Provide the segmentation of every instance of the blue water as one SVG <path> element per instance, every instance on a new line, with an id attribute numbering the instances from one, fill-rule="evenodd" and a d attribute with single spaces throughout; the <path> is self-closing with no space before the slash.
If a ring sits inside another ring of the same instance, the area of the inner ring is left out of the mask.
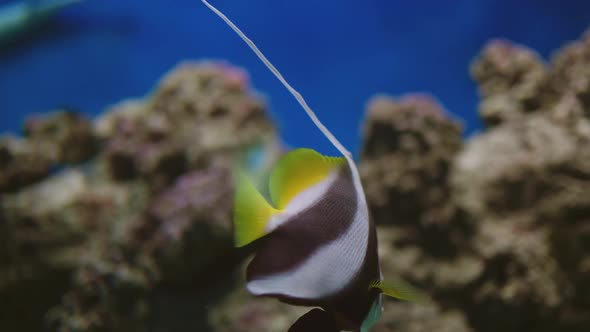
<path id="1" fill-rule="evenodd" d="M 321 118 L 350 149 L 359 149 L 359 128 L 366 102 L 373 94 L 380 92 L 398 95 L 411 92 L 429 92 L 437 96 L 450 113 L 462 120 L 468 134 L 477 131 L 481 125 L 476 115 L 477 93 L 468 73 L 468 64 L 488 39 L 496 37 L 507 38 L 532 47 L 545 57 L 565 42 L 578 38 L 590 23 L 590 0 L 417 0 L 413 1 L 379 0 L 211 0 L 251 36 L 293 85 L 299 89 Z M 225 59 L 248 70 L 255 88 L 266 95 L 273 115 L 277 119 L 286 142 L 294 146 L 310 146 L 327 152 L 332 151 L 326 141 L 313 127 L 293 99 L 236 36 L 197 0 L 88 0 L 62 12 L 56 20 L 37 35 L 0 52 L 0 131 L 18 132 L 24 116 L 62 106 L 76 107 L 93 116 L 99 113 L 108 105 L 129 97 L 146 95 L 165 72 L 181 60 L 206 58 Z M 0 0 L 0 4 L 12 1 Z"/>

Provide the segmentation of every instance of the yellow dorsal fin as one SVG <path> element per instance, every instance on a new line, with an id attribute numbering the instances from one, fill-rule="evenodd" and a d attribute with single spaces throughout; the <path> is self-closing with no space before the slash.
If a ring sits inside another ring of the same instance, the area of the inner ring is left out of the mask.
<path id="1" fill-rule="evenodd" d="M 299 148 L 288 153 L 279 160 L 271 173 L 269 181 L 269 189 L 271 198 L 273 202 L 278 209 L 284 209 L 289 202 L 299 193 L 325 179 L 332 171 L 345 164 L 345 159 L 342 157 L 329 157 L 322 155 L 314 150 L 305 148 Z"/>
<path id="2" fill-rule="evenodd" d="M 236 246 L 240 247 L 260 238 L 266 234 L 266 228 L 272 216 L 279 212 L 272 207 L 242 171 L 238 171 L 236 178 L 236 188 L 234 202 L 234 241 Z"/>
<path id="3" fill-rule="evenodd" d="M 384 295 L 406 301 L 423 303 L 430 302 L 430 297 L 426 294 L 420 290 L 405 282 L 401 280 L 390 281 L 386 282 L 377 280 L 370 283 L 369 289 L 376 288 L 380 290 Z"/>

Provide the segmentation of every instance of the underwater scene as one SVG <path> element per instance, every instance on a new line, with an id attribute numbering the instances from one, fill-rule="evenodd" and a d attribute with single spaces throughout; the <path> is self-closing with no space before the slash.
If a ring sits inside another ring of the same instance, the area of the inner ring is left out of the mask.
<path id="1" fill-rule="evenodd" d="M 590 0 L 296 0 L 0 0 L 0 331 L 119 332 L 339 332 L 527 332 L 590 332 Z"/>

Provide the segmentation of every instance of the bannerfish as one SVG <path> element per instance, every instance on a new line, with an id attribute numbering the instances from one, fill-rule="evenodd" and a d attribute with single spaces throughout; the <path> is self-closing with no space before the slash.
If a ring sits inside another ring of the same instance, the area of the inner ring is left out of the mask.
<path id="1" fill-rule="evenodd" d="M 289 304 L 316 307 L 298 319 L 290 328 L 288 332 L 301 332 L 320 331 L 324 332 L 343 331 L 368 332 L 375 324 L 382 314 L 382 296 L 385 295 L 404 300 L 421 301 L 426 298 L 421 292 L 401 281 L 387 282 L 383 280 L 378 257 L 376 228 L 369 215 L 369 211 L 357 167 L 350 153 L 320 121 L 299 93 L 290 85 L 250 39 L 222 13 L 205 0 L 200 0 L 210 9 L 227 23 L 249 46 L 297 100 L 315 124 L 343 156 L 325 156 L 312 149 L 300 148 L 287 153 L 277 161 L 270 173 L 268 181 L 269 200 L 254 186 L 245 173 L 237 171 L 234 216 L 234 238 L 237 248 L 256 242 L 255 256 L 249 264 L 246 273 L 247 288 L 253 295 L 272 297 Z"/>
<path id="2" fill-rule="evenodd" d="M 255 296 L 273 296 L 288 304 L 320 307 L 324 310 L 314 309 L 299 319 L 288 331 L 368 331 L 378 319 L 381 313 L 381 293 L 404 299 L 410 299 L 414 296 L 408 287 L 403 287 L 398 283 L 389 286 L 382 282 L 378 260 L 376 232 L 363 197 L 362 189 L 356 188 L 351 170 L 344 157 L 327 157 L 311 149 L 299 148 L 288 153 L 279 160 L 271 171 L 268 182 L 270 202 L 259 192 L 244 173 L 237 173 L 234 219 L 234 239 L 237 246 L 241 247 L 260 239 L 255 256 L 248 266 L 246 274 L 247 288 Z"/>

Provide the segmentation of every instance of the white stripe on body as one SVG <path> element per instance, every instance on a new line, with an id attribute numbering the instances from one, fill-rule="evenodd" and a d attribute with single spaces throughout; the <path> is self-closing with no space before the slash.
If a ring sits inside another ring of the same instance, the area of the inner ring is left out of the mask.
<path id="1" fill-rule="evenodd" d="M 337 293 L 349 284 L 359 273 L 365 259 L 368 245 L 369 233 L 369 224 L 367 206 L 362 204 L 357 208 L 352 225 L 342 236 L 322 246 L 299 266 L 288 271 L 266 276 L 262 278 L 252 280 L 247 284 L 247 288 L 253 295 L 263 295 L 276 294 L 301 299 L 311 300 L 323 298 Z M 357 191 L 357 200 L 359 195 Z"/>

